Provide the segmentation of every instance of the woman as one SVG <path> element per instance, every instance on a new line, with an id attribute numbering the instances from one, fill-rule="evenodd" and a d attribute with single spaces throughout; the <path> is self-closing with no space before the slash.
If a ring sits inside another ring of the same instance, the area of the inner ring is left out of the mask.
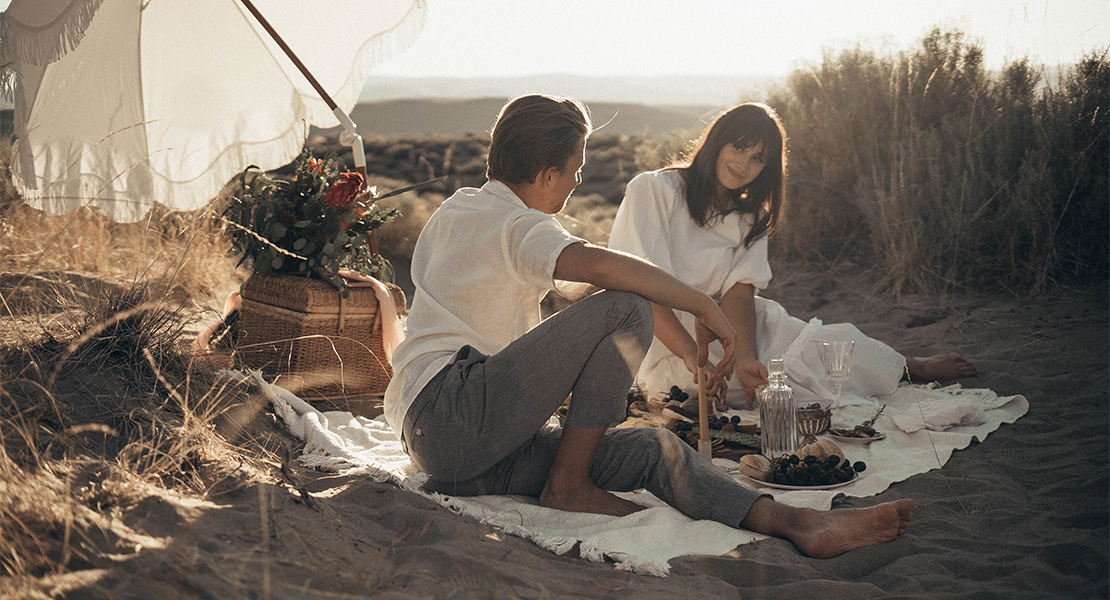
<path id="1" fill-rule="evenodd" d="M 861 402 L 863 398 L 891 393 L 905 374 L 913 381 L 949 380 L 976 375 L 974 367 L 955 353 L 908 359 L 882 342 L 866 337 L 852 324 L 823 325 L 818 318 L 806 323 L 789 315 L 779 303 L 755 295 L 772 279 L 767 256 L 768 237 L 778 221 L 785 197 L 786 158 L 785 131 L 777 114 L 766 105 L 747 102 L 722 113 L 703 134 L 685 163 L 638 175 L 629 184 L 614 222 L 608 247 L 643 257 L 715 299 L 737 332 L 734 377 L 711 390 L 730 405 L 738 408 L 754 397 L 757 387 L 767 382 L 765 364 L 769 358 L 783 357 L 798 403 L 829 403 L 835 396 L 824 380 L 821 341 L 853 340 L 855 344 L 849 380 L 845 383 L 842 403 Z M 637 377 L 648 393 L 658 398 L 674 385 L 690 389 L 696 358 L 692 319 L 655 304 L 655 337 Z"/>

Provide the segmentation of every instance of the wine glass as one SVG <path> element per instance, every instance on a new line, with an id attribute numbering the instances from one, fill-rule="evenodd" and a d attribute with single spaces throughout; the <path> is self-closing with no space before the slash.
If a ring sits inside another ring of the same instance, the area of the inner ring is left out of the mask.
<path id="1" fill-rule="evenodd" d="M 824 354 L 824 359 L 826 371 L 826 379 L 833 384 L 835 391 L 835 398 L 832 408 L 837 409 L 839 405 L 843 383 L 848 377 L 850 370 L 851 357 L 854 346 L 854 341 L 833 341 L 822 343 Z"/>

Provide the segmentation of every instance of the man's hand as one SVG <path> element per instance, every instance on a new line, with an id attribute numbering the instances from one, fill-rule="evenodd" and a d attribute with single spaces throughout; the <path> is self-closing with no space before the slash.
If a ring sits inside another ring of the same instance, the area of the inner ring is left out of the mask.
<path id="1" fill-rule="evenodd" d="M 719 375 L 715 366 L 707 361 L 704 367 L 707 379 L 706 386 L 706 391 L 708 396 L 715 399 L 714 408 L 719 411 L 727 409 L 726 401 L 728 390 L 727 378 L 723 378 Z M 698 383 L 697 378 L 698 369 L 696 356 L 691 356 L 683 360 L 684 364 L 691 374 L 691 380 L 696 387 Z"/>
<path id="2" fill-rule="evenodd" d="M 735 338 L 736 334 L 717 306 L 713 303 L 713 308 L 717 309 L 707 320 L 700 317 L 695 318 L 695 336 L 697 347 L 697 366 L 704 366 L 708 363 L 709 351 L 709 344 L 714 341 L 718 341 L 722 344 L 723 354 L 722 359 L 716 364 L 713 373 L 713 377 L 718 379 L 727 380 L 732 375 L 735 349 Z"/>

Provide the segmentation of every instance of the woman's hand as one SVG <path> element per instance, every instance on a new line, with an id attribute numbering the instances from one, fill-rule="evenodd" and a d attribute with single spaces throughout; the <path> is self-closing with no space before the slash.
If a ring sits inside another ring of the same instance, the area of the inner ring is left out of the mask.
<path id="1" fill-rule="evenodd" d="M 756 392 L 759 387 L 768 383 L 767 377 L 768 373 L 764 365 L 754 358 L 737 358 L 735 367 L 737 376 L 742 386 L 750 408 L 752 400 L 756 398 Z"/>

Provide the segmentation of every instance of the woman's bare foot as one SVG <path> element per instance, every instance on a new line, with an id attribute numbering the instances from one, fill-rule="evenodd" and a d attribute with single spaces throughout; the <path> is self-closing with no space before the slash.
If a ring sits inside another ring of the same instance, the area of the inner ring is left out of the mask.
<path id="1" fill-rule="evenodd" d="M 831 558 L 856 548 L 892 541 L 906 530 L 913 517 L 913 500 L 899 500 L 867 508 L 851 509 L 838 509 L 827 511 L 807 511 L 798 526 L 798 531 L 788 536 L 800 551 L 808 556 L 816 558 Z"/>
<path id="2" fill-rule="evenodd" d="M 915 357 L 907 358 L 907 371 L 911 382 L 919 382 L 953 380 L 977 376 L 977 371 L 972 364 L 956 353 L 945 353 L 926 357 Z"/>
<path id="3" fill-rule="evenodd" d="M 591 485 L 578 487 L 572 490 L 564 490 L 560 493 L 553 491 L 550 481 L 540 496 L 539 501 L 540 506 L 573 512 L 578 512 L 624 516 L 646 508 Z"/>

